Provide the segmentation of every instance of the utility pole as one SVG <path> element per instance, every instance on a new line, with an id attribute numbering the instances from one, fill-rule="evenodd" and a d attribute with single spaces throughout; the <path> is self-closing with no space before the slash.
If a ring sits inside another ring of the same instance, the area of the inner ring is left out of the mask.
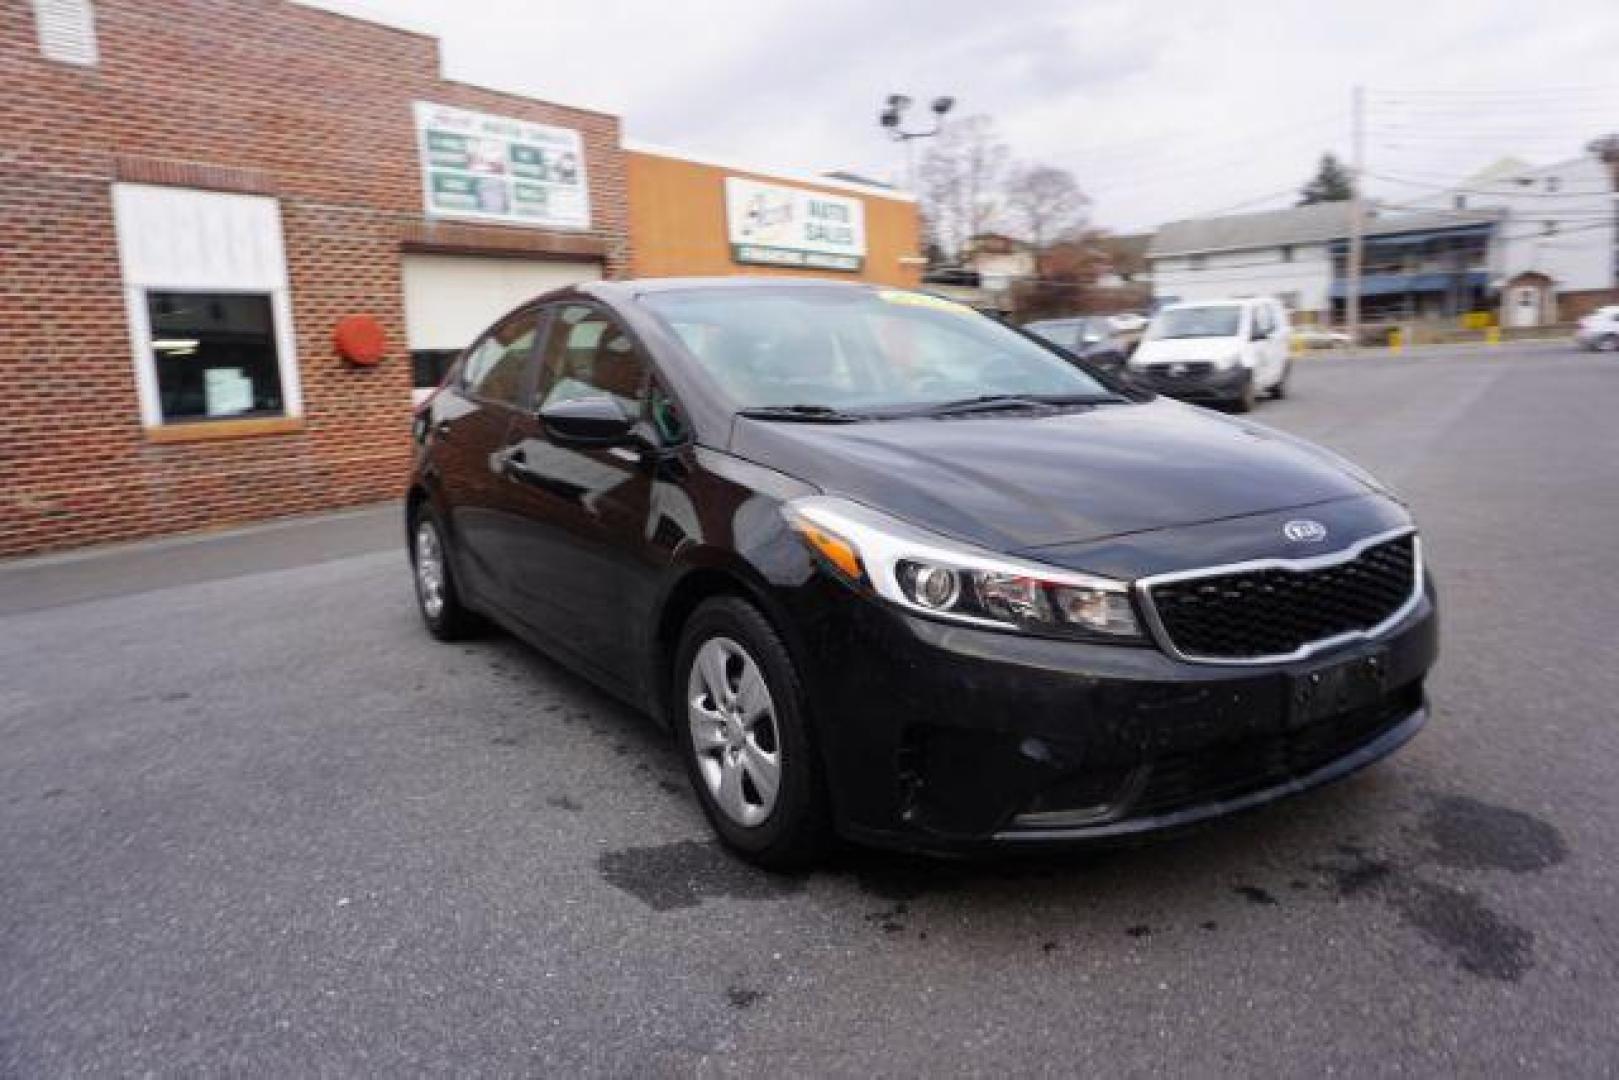
<path id="1" fill-rule="evenodd" d="M 1364 209 L 1362 192 L 1364 171 L 1364 88 L 1357 84 L 1352 89 L 1352 143 L 1350 221 L 1350 236 L 1348 258 L 1348 276 L 1345 293 L 1347 331 L 1350 336 L 1350 353 L 1357 352 L 1360 341 L 1360 307 L 1363 258 Z"/>

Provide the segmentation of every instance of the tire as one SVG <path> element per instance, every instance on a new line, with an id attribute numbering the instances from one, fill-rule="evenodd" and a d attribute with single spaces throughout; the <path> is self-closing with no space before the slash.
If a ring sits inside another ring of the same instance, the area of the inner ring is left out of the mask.
<path id="1" fill-rule="evenodd" d="M 1232 411 L 1239 414 L 1245 414 L 1253 411 L 1257 402 L 1257 393 L 1256 382 L 1252 371 L 1248 371 L 1243 387 L 1231 404 Z"/>
<path id="2" fill-rule="evenodd" d="M 783 871 L 809 867 L 824 850 L 831 831 L 828 802 L 801 681 L 791 658 L 775 629 L 753 605 L 734 597 L 716 597 L 703 602 L 689 618 L 681 634 L 669 690 L 670 715 L 693 788 L 709 822 L 721 841 L 741 858 L 768 870 Z"/>
<path id="3" fill-rule="evenodd" d="M 410 555 L 419 611 L 429 632 L 440 641 L 455 641 L 474 636 L 482 627 L 481 620 L 463 602 L 454 575 L 446 534 L 437 515 L 431 508 L 423 506 L 413 518 L 410 533 Z"/>
<path id="4" fill-rule="evenodd" d="M 1619 334 L 1608 333 L 1598 338 L 1594 347 L 1596 351 L 1605 352 L 1612 352 L 1619 351 Z"/>
<path id="5" fill-rule="evenodd" d="M 1284 369 L 1280 379 L 1270 392 L 1270 397 L 1274 400 L 1285 400 L 1288 394 L 1288 385 L 1294 362 L 1290 359 L 1284 365 Z"/>

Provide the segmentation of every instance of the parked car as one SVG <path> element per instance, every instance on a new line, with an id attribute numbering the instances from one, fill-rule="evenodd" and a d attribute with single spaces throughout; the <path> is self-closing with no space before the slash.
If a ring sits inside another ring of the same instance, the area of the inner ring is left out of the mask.
<path id="1" fill-rule="evenodd" d="M 1023 328 L 1087 361 L 1112 372 L 1121 372 L 1133 346 L 1107 316 L 1082 316 L 1073 318 L 1042 320 L 1029 323 Z"/>
<path id="2" fill-rule="evenodd" d="M 1347 347 L 1351 342 L 1350 336 L 1346 333 L 1316 326 L 1298 327 L 1293 333 L 1293 342 L 1297 347 L 1307 349 L 1326 349 Z"/>
<path id="3" fill-rule="evenodd" d="M 1605 306 L 1580 319 L 1574 335 L 1576 344 L 1585 349 L 1608 352 L 1619 351 L 1619 306 Z"/>
<path id="4" fill-rule="evenodd" d="M 935 296 L 871 286 L 755 279 L 589 283 L 536 298 L 502 319 L 467 351 L 416 420 L 417 459 L 406 502 L 406 532 L 421 615 L 432 635 L 453 640 L 492 620 L 671 728 L 702 809 L 724 844 L 767 868 L 809 863 L 830 834 L 900 848 L 958 852 L 1110 842 L 1216 818 L 1340 778 L 1396 750 L 1425 723 L 1424 677 L 1436 655 L 1436 616 L 1417 531 L 1405 506 L 1365 473 L 1309 443 L 1134 389 L 994 320 Z"/>
<path id="5" fill-rule="evenodd" d="M 1158 391 L 1184 400 L 1223 404 L 1239 412 L 1250 412 L 1261 393 L 1276 398 L 1285 397 L 1291 368 L 1289 320 L 1285 306 L 1270 297 L 1207 302 L 1184 302 L 1167 306 L 1154 315 L 1141 343 L 1129 361 L 1129 371 L 1133 380 Z"/>

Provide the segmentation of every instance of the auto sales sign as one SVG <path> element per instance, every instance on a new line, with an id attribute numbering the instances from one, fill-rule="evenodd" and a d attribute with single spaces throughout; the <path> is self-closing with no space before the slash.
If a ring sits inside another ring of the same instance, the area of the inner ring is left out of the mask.
<path id="1" fill-rule="evenodd" d="M 806 189 L 769 184 L 736 177 L 726 177 L 725 186 L 729 241 L 733 260 L 738 263 L 848 271 L 860 271 L 866 252 L 864 205 L 859 199 L 832 195 Z"/>

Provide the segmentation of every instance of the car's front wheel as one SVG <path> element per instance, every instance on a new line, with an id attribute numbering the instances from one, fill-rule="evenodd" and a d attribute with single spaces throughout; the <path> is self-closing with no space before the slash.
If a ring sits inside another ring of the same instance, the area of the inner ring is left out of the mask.
<path id="1" fill-rule="evenodd" d="M 444 532 L 432 510 L 424 507 L 413 520 L 411 532 L 411 550 L 413 573 L 419 610 L 430 633 L 439 640 L 452 641 L 471 636 L 479 627 L 477 615 L 464 606 L 454 575 Z"/>
<path id="2" fill-rule="evenodd" d="M 1612 352 L 1619 351 L 1619 334 L 1609 333 L 1598 338 L 1595 346 L 1596 350 L 1604 352 Z"/>
<path id="3" fill-rule="evenodd" d="M 1231 402 L 1232 411 L 1241 414 L 1252 412 L 1257 403 L 1257 393 L 1256 379 L 1252 370 L 1247 370 L 1242 386 L 1237 395 Z"/>
<path id="4" fill-rule="evenodd" d="M 725 844 L 744 858 L 766 868 L 782 870 L 806 866 L 821 852 L 828 834 L 828 812 L 801 684 L 791 656 L 773 627 L 753 605 L 734 597 L 716 597 L 701 604 L 686 623 L 678 648 L 671 687 L 671 712 L 692 782 L 708 820 Z"/>
<path id="5" fill-rule="evenodd" d="M 1271 390 L 1270 395 L 1273 400 L 1285 400 L 1288 394 L 1289 382 L 1294 362 L 1290 359 L 1285 364 L 1281 377 Z"/>

